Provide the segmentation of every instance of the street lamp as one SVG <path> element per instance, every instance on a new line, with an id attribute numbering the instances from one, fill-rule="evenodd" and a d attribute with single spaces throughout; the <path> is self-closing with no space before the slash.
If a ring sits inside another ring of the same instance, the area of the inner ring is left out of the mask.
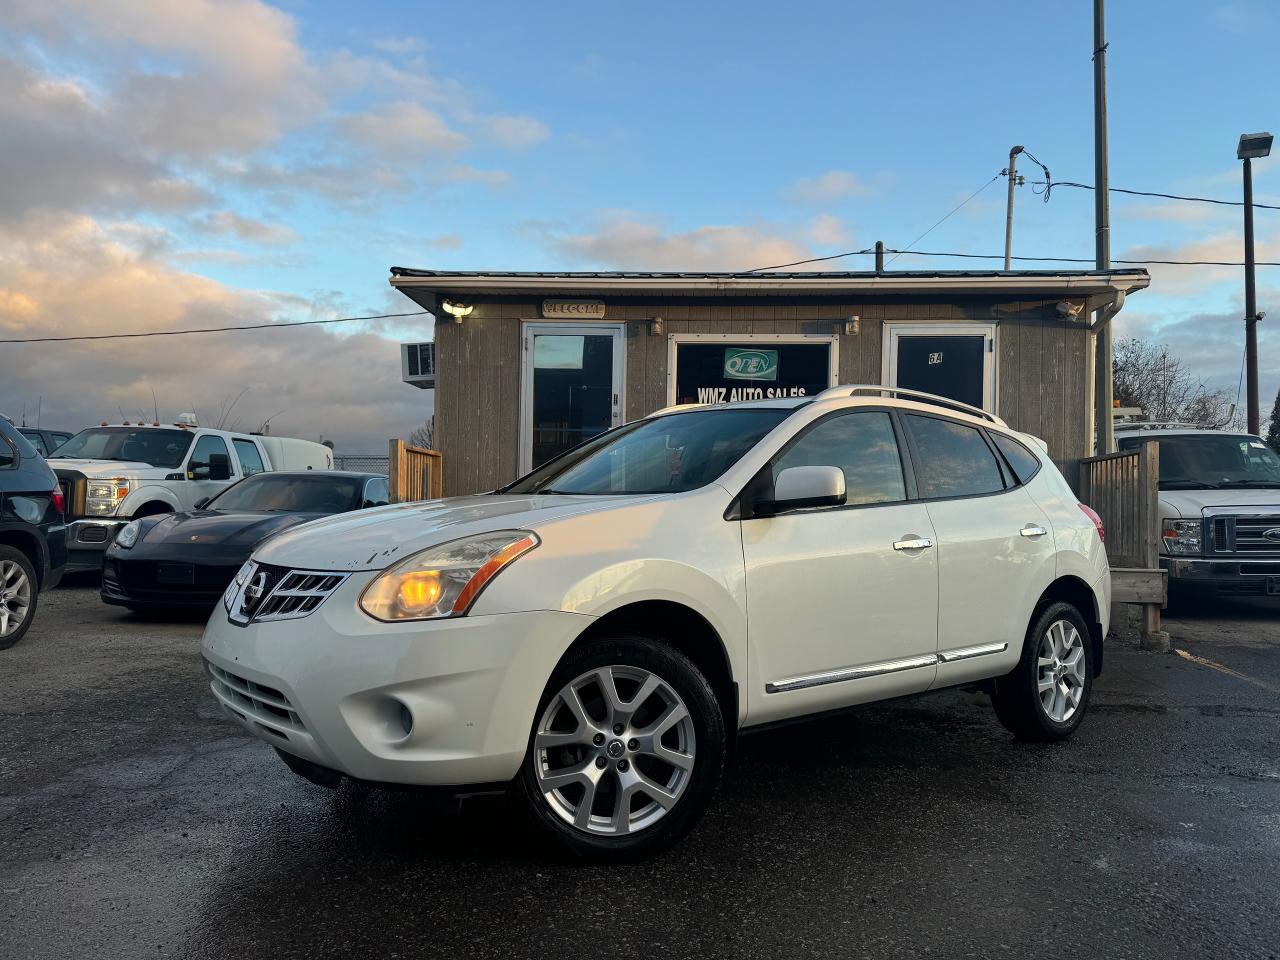
<path id="1" fill-rule="evenodd" d="M 1257 326 L 1258 316 L 1256 300 L 1252 181 L 1251 163 L 1253 159 L 1268 157 L 1273 141 L 1272 134 L 1264 132 L 1241 135 L 1236 156 L 1243 161 L 1243 191 L 1245 246 L 1245 309 L 1248 431 L 1256 436 L 1260 431 L 1260 421 L 1258 387 Z"/>

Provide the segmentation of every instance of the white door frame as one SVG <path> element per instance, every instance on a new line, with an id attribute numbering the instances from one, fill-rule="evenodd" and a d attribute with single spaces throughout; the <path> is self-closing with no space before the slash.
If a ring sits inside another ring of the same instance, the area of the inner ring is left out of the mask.
<path id="1" fill-rule="evenodd" d="M 613 388 L 611 428 L 622 424 L 623 401 L 625 397 L 625 375 L 626 323 L 584 323 L 534 320 L 526 320 L 521 322 L 521 399 L 520 403 L 519 470 L 521 475 L 532 471 L 532 444 L 534 335 L 611 335 L 614 339 L 613 364 Z"/>
<path id="2" fill-rule="evenodd" d="M 897 386 L 898 338 L 903 335 L 948 336 L 983 336 L 986 340 L 986 348 L 983 355 L 983 379 L 984 409 L 992 413 L 997 413 L 998 383 L 998 365 L 995 360 L 999 347 L 997 337 L 998 325 L 976 323 L 924 321 L 885 321 L 883 328 L 885 346 L 882 352 L 882 383 L 886 386 Z"/>
<path id="3" fill-rule="evenodd" d="M 828 387 L 838 385 L 840 336 L 833 334 L 747 334 L 724 333 L 670 333 L 668 339 L 666 402 L 668 406 L 676 404 L 677 344 L 690 342 L 763 343 L 826 343 L 830 345 L 829 356 Z"/>

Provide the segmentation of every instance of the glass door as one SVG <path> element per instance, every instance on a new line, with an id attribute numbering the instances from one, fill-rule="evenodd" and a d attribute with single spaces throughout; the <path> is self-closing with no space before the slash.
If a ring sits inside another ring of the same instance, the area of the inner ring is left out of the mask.
<path id="1" fill-rule="evenodd" d="M 889 336 L 888 365 L 884 382 L 888 385 L 917 390 L 945 397 L 983 409 L 994 410 L 994 330 L 986 326 L 933 326 L 903 324 L 887 326 Z"/>
<path id="2" fill-rule="evenodd" d="M 569 449 L 621 423 L 622 397 L 623 345 L 621 325 L 527 323 L 523 333 L 523 391 L 521 445 L 522 472 L 529 471 Z"/>

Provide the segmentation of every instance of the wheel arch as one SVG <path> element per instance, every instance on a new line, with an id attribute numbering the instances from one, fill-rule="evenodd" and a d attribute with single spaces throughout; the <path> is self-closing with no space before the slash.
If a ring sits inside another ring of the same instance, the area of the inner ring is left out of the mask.
<path id="1" fill-rule="evenodd" d="M 661 641 L 688 656 L 708 680 L 720 704 L 727 730 L 732 734 L 737 731 L 739 715 L 739 692 L 728 650 L 722 638 L 707 618 L 690 606 L 672 600 L 649 599 L 633 601 L 618 607 L 594 620 L 570 645 L 563 656 L 562 661 L 583 645 L 601 637 L 625 635 L 640 635 Z"/>
<path id="2" fill-rule="evenodd" d="M 131 509 L 127 515 L 132 519 L 174 512 L 179 508 L 166 500 L 153 497 L 145 500 L 138 507 Z"/>
<path id="3" fill-rule="evenodd" d="M 1058 578 L 1042 593 L 1036 604 L 1032 616 L 1033 620 L 1046 604 L 1059 601 L 1071 604 L 1082 614 L 1089 628 L 1094 677 L 1100 675 L 1103 664 L 1104 642 L 1101 613 L 1095 592 L 1084 580 L 1073 575 L 1066 575 Z"/>
<path id="4" fill-rule="evenodd" d="M 0 526 L 0 545 L 9 546 L 24 554 L 32 564 L 37 580 L 37 589 L 43 588 L 48 570 L 48 561 L 44 545 L 36 535 L 19 527 L 8 527 Z"/>

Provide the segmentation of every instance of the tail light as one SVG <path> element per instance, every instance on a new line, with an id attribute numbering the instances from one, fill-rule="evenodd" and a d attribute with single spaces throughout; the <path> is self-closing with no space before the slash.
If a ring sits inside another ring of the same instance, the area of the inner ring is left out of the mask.
<path id="1" fill-rule="evenodd" d="M 61 514 L 66 514 L 66 502 L 65 497 L 60 485 L 55 484 L 50 495 L 51 501 L 56 510 Z"/>
<path id="2" fill-rule="evenodd" d="M 1083 503 L 1078 504 L 1080 509 L 1093 523 L 1098 533 L 1100 540 L 1105 543 L 1105 529 L 1103 521 L 1099 514 L 1091 508 Z"/>

